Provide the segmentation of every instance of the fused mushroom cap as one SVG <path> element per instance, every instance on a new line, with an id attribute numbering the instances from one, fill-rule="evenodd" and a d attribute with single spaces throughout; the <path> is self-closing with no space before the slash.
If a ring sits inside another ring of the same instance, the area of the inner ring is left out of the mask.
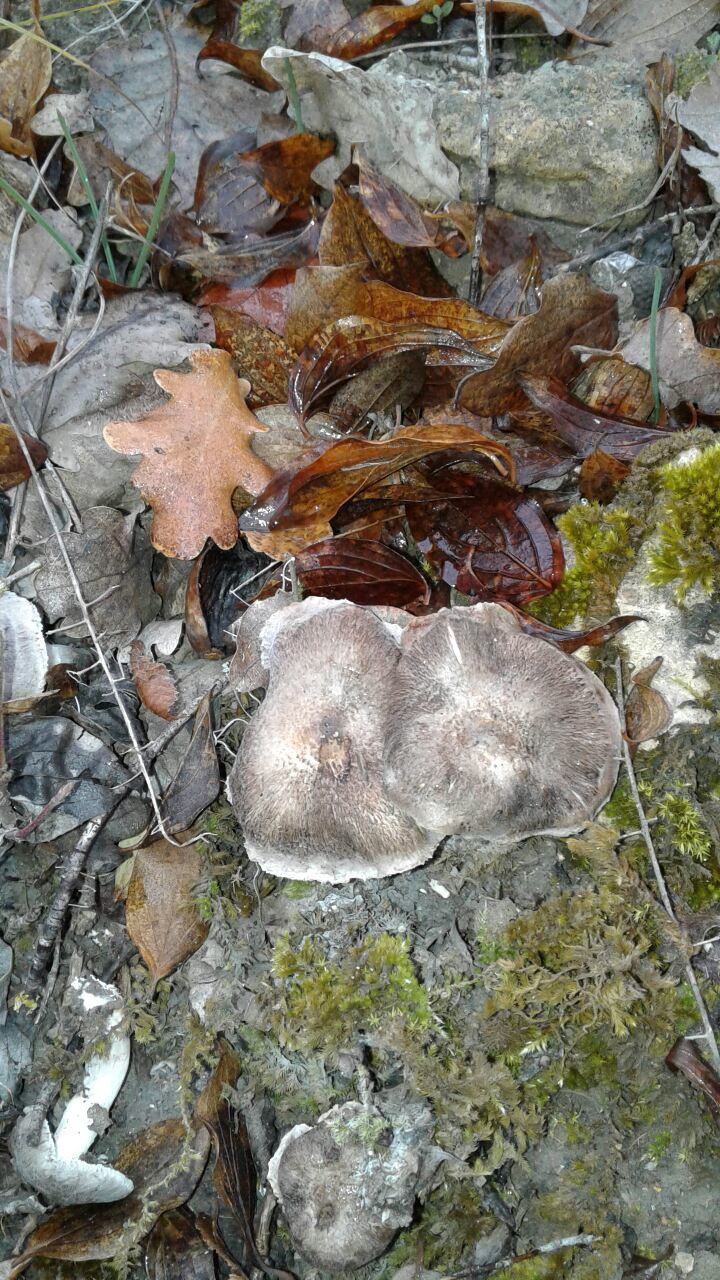
<path id="1" fill-rule="evenodd" d="M 411 1221 L 419 1171 L 419 1157 L 393 1130 L 378 1111 L 353 1102 L 332 1108 L 312 1128 L 300 1124 L 284 1136 L 269 1165 L 268 1178 L 282 1208 L 295 1247 L 305 1261 L 331 1271 L 349 1270 L 365 1265 L 385 1252 L 400 1227 Z"/>
<path id="2" fill-rule="evenodd" d="M 236 649 L 229 666 L 229 683 L 233 691 L 240 693 L 248 693 L 267 686 L 268 673 L 261 660 L 261 634 L 270 618 L 293 602 L 290 594 L 279 591 L 274 596 L 255 601 L 249 605 L 235 626 L 235 637 Z"/>
<path id="3" fill-rule="evenodd" d="M 518 840 L 533 834 L 567 835 L 584 827 L 609 797 L 617 778 L 622 736 L 617 711 L 604 685 L 582 663 L 549 644 L 520 630 L 511 615 L 499 605 L 484 604 L 445 611 L 411 624 L 403 634 L 385 757 L 387 792 L 422 826 L 449 833 L 475 834 L 490 840 Z"/>
<path id="4" fill-rule="evenodd" d="M 430 857 L 440 837 L 424 831 L 387 796 L 383 781 L 383 753 L 398 656 L 398 628 L 385 625 L 373 612 L 348 602 L 310 598 L 275 612 L 260 633 L 260 662 L 270 675 L 267 694 L 245 731 L 228 783 L 228 794 L 244 831 L 247 853 L 270 873 L 290 878 L 342 883 L 352 878 L 376 878 L 416 867 Z"/>

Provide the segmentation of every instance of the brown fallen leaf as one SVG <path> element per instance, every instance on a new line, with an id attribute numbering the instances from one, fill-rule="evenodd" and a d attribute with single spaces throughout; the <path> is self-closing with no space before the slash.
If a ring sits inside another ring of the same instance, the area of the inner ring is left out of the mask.
<path id="1" fill-rule="evenodd" d="M 216 1274 L 214 1252 L 203 1240 L 196 1226 L 194 1216 L 185 1208 L 164 1212 L 158 1219 L 148 1238 L 145 1254 L 145 1269 L 149 1280 L 215 1280 Z"/>
<path id="2" fill-rule="evenodd" d="M 284 335 L 289 301 L 295 278 L 295 270 L 291 268 L 283 268 L 272 272 L 258 285 L 234 289 L 226 285 L 209 285 L 197 298 L 198 306 L 218 306 L 224 309 L 246 315 L 260 325 L 280 336 Z"/>
<path id="3" fill-rule="evenodd" d="M 316 252 L 321 225 L 314 217 L 303 226 L 269 236 L 250 235 L 225 243 L 204 237 L 210 244 L 204 247 L 185 244 L 171 262 L 158 262 L 158 279 L 164 289 L 175 289 L 192 298 L 209 284 L 223 285 L 229 289 L 249 288 L 266 279 L 270 273 L 278 269 L 304 265 Z M 194 233 L 203 237 L 197 226 Z"/>
<path id="4" fill-rule="evenodd" d="M 189 560 L 197 556 L 210 536 L 219 547 L 230 549 L 237 540 L 237 525 L 232 503 L 232 492 L 239 487 L 252 494 L 261 493 L 271 478 L 271 470 L 251 452 L 250 441 L 255 432 L 265 430 L 244 403 L 251 386 L 244 379 L 238 380 L 228 352 L 197 350 L 191 354 L 192 373 L 187 374 L 158 369 L 153 377 L 172 398 L 136 422 L 110 422 L 103 431 L 107 445 L 122 454 L 142 453 L 144 458 L 131 477 L 154 512 L 151 539 L 154 546 L 168 556 Z"/>
<path id="5" fill-rule="evenodd" d="M 368 279 L 362 263 L 339 267 L 309 266 L 298 270 L 289 304 L 285 335 L 287 342 L 299 351 L 322 329 L 343 317 L 358 316 L 391 324 L 411 321 L 452 330 L 481 348 L 489 356 L 497 354 L 510 328 L 509 323 L 487 314 L 462 299 L 425 297 L 395 287 L 382 280 Z"/>
<path id="6" fill-rule="evenodd" d="M 471 427 L 506 447 L 512 456 L 516 474 L 516 484 L 521 488 L 535 484 L 542 479 L 567 474 L 577 463 L 575 452 L 559 440 L 544 416 L 536 413 L 524 412 L 514 415 L 505 415 L 501 418 L 481 417 L 447 403 L 424 411 L 421 423 L 443 422 Z"/>
<path id="7" fill-rule="evenodd" d="M 230 138 L 211 143 L 201 157 L 196 184 L 194 206 L 199 223 L 208 230 L 230 234 L 269 230 L 289 205 L 308 205 L 317 188 L 311 177 L 312 170 L 334 151 L 335 140 L 304 133 L 292 135 L 256 148 L 250 145 L 252 134 L 246 129 Z"/>
<path id="8" fill-rule="evenodd" d="M 55 350 L 56 346 L 55 341 L 50 340 L 23 325 L 13 323 L 13 337 L 12 346 L 14 358 L 19 362 L 31 364 L 48 364 Z M 0 320 L 0 350 L 7 350 L 7 329 L 5 320 Z"/>
<path id="9" fill-rule="evenodd" d="M 284 339 L 246 315 L 218 306 L 212 306 L 211 312 L 215 326 L 215 339 L 217 346 L 229 352 L 241 377 L 249 382 L 251 389 L 247 397 L 247 404 L 253 408 L 281 402 L 286 399 L 289 378 L 295 363 L 296 353 Z"/>
<path id="10" fill-rule="evenodd" d="M 407 247 L 424 248 L 435 248 L 454 258 L 468 251 L 468 239 L 454 220 L 451 212 L 434 214 L 428 213 L 411 197 L 389 179 L 371 166 L 358 147 L 353 149 L 353 159 L 358 167 L 358 188 L 360 199 L 375 223 L 390 241 Z"/>
<path id="11" fill-rule="evenodd" d="M 416 402 L 425 382 L 425 360 L 423 352 L 411 351 L 385 357 L 379 362 L 359 371 L 347 382 L 340 386 L 329 401 L 327 411 L 338 433 L 345 434 L 356 432 L 364 433 L 371 425 L 370 415 L 393 414 L 393 420 L 398 408 L 403 412 Z"/>
<path id="12" fill-rule="evenodd" d="M 400 4 L 378 5 L 366 10 L 334 32 L 328 34 L 320 51 L 332 57 L 348 60 L 365 55 L 395 37 L 420 20 L 424 14 L 430 13 L 436 0 L 418 0 L 413 4 L 406 5 Z"/>
<path id="13" fill-rule="evenodd" d="M 42 34 L 39 30 L 35 33 L 27 32 L 16 39 L 0 63 L 0 149 L 17 157 L 26 157 L 34 155 L 31 122 L 35 108 L 49 86 L 52 72 L 52 56 L 50 48 L 34 36 Z"/>
<path id="14" fill-rule="evenodd" d="M 128 892 L 126 911 L 126 924 L 129 936 L 139 951 L 149 970 L 154 984 L 167 975 L 193 953 L 208 936 L 209 923 L 201 919 L 194 894 L 202 872 L 202 859 L 195 846 L 177 847 L 162 839 L 136 851 Z"/>
<path id="15" fill-rule="evenodd" d="M 354 171 L 354 165 L 335 184 L 332 204 L 325 218 L 318 246 L 318 257 L 321 264 L 329 266 L 346 266 L 350 264 L 365 263 L 372 274 L 402 290 L 407 290 L 409 285 L 418 294 L 427 297 L 452 297 L 452 290 L 437 270 L 427 250 L 399 245 L 390 241 L 376 224 L 360 200 L 347 189 L 346 181 Z"/>
<path id="16" fill-rule="evenodd" d="M 639 615 L 619 615 L 598 626 L 579 632 L 568 629 L 552 627 L 513 605 L 506 602 L 501 602 L 504 608 L 513 614 L 522 630 L 529 634 L 546 640 L 567 653 L 572 653 L 583 646 L 598 646 L 605 643 L 633 622 L 645 620 Z"/>
<path id="17" fill-rule="evenodd" d="M 157 191 L 151 179 L 144 173 L 125 162 L 109 148 L 105 146 L 93 134 L 79 136 L 74 142 L 82 161 L 92 189 L 98 201 L 103 198 L 109 183 L 116 192 L 137 205 L 153 205 L 157 197 Z M 87 204 L 87 192 L 75 171 L 68 195 L 69 203 L 81 207 Z"/>
<path id="18" fill-rule="evenodd" d="M 229 40 L 211 36 L 197 56 L 197 66 L 207 59 L 214 59 L 230 65 L 242 78 L 259 89 L 274 93 L 282 87 L 262 66 L 263 50 L 242 48 Z"/>
<path id="19" fill-rule="evenodd" d="M 181 701 L 176 683 L 170 670 L 167 665 L 152 658 L 140 640 L 134 640 L 130 648 L 130 671 L 142 704 L 156 715 L 166 720 L 174 720 L 181 709 Z"/>
<path id="20" fill-rule="evenodd" d="M 107 1204 L 90 1204 L 53 1211 L 32 1233 L 25 1242 L 23 1253 L 12 1261 L 7 1280 L 13 1280 L 23 1272 L 35 1257 L 45 1257 L 73 1262 L 83 1262 L 111 1258 L 138 1245 L 160 1214 L 185 1202 L 192 1194 L 200 1178 L 209 1154 L 210 1138 L 204 1126 L 199 1126 L 195 1133 L 188 1133 L 182 1120 L 174 1118 L 159 1123 L 133 1137 L 114 1160 L 112 1164 L 134 1182 L 134 1191 L 122 1200 Z"/>
<path id="21" fill-rule="evenodd" d="M 284 41 L 287 47 L 305 51 L 316 51 L 321 49 L 324 41 L 347 23 L 349 19 L 349 14 L 342 0 L 304 0 L 293 5 L 291 14 L 284 32 Z"/>
<path id="22" fill-rule="evenodd" d="M 482 295 L 480 306 L 485 313 L 505 320 L 516 320 L 521 316 L 535 313 L 540 308 L 540 291 L 543 281 L 542 260 L 537 240 L 532 236 L 527 254 L 517 261 L 504 268 L 490 279 Z"/>
<path id="23" fill-rule="evenodd" d="M 569 389 L 574 397 L 582 401 L 589 407 L 611 415 L 633 420 L 640 424 L 647 422 L 653 410 L 654 404 L 651 378 L 648 371 L 629 363 L 619 356 L 610 356 L 591 361 L 570 384 Z"/>
<path id="24" fill-rule="evenodd" d="M 362 605 L 392 605 L 402 608 L 429 603 L 430 594 L 428 585 L 422 574 L 410 560 L 378 542 L 355 538 L 337 537 L 306 548 L 295 557 L 295 569 L 305 594 L 335 599 L 347 599 Z"/>
<path id="25" fill-rule="evenodd" d="M 683 1075 L 695 1088 L 700 1090 L 706 1097 L 710 1111 L 716 1121 L 720 1123 L 720 1078 L 710 1065 L 706 1063 L 695 1043 L 686 1037 L 680 1037 L 666 1056 L 665 1061 L 670 1069 Z"/>
<path id="26" fill-rule="evenodd" d="M 214 732 L 214 722 L 212 704 L 212 694 L 206 694 L 198 706 L 195 714 L 191 738 L 177 771 L 162 799 L 161 809 L 165 828 L 171 835 L 188 829 L 208 806 L 217 798 L 220 788 L 220 776 Z"/>
<path id="27" fill-rule="evenodd" d="M 445 326 L 434 326 L 423 321 L 386 323 L 353 315 L 343 317 L 324 328 L 301 352 L 296 361 L 289 381 L 288 400 L 302 423 L 314 402 L 330 388 L 352 376 L 359 367 L 403 352 L 423 351 L 429 363 L 482 367 L 492 363 L 492 351 L 497 341 L 494 335 L 474 341 Z"/>
<path id="28" fill-rule="evenodd" d="M 582 497 L 587 500 L 607 504 L 613 500 L 621 483 L 630 474 L 631 466 L 597 448 L 585 458 L 580 468 L 579 487 Z"/>
<path id="29" fill-rule="evenodd" d="M 246 1124 L 240 1111 L 232 1104 L 227 1095 L 228 1090 L 235 1088 L 242 1069 L 241 1059 L 224 1037 L 220 1037 L 218 1062 L 197 1104 L 196 1115 L 198 1122 L 205 1125 L 211 1136 L 215 1153 L 215 1167 L 213 1173 L 213 1185 L 218 1198 L 234 1213 L 251 1256 L 257 1256 L 253 1230 L 257 1185 L 257 1177 Z"/>
<path id="30" fill-rule="evenodd" d="M 654 62 L 665 53 L 671 54 L 688 48 L 713 27 L 717 19 L 717 7 L 713 0 L 655 0 L 651 3 L 635 0 L 589 0 L 587 16 L 581 24 L 582 33 L 612 44 L 622 57 L 646 63 Z"/>
<path id="31" fill-rule="evenodd" d="M 577 371 L 580 362 L 570 348 L 575 344 L 606 348 L 614 344 L 617 328 L 617 303 L 615 297 L 595 287 L 584 275 L 555 276 L 542 286 L 540 310 L 518 320 L 507 335 L 492 369 L 475 374 L 461 388 L 459 403 L 477 414 L 504 413 L 527 405 L 527 400 L 517 380 L 517 374 L 547 373 L 550 369 L 558 379 L 566 379 Z"/>
<path id="32" fill-rule="evenodd" d="M 252 547 L 277 559 L 287 552 L 294 554 L 332 534 L 330 521 L 345 503 L 415 462 L 434 453 L 450 451 L 482 456 L 489 459 L 501 475 L 513 479 L 513 468 L 509 453 L 503 446 L 466 427 L 436 424 L 432 426 L 406 426 L 387 439 L 374 442 L 354 436 L 334 443 L 308 446 L 306 466 L 277 472 L 258 503 L 243 513 L 238 524 Z"/>
<path id="33" fill-rule="evenodd" d="M 8 424 L 0 422 L 0 490 L 8 490 L 27 480 L 31 473 L 14 431 Z M 47 457 L 47 448 L 38 440 L 22 432 L 25 445 L 36 467 L 42 467 Z"/>
<path id="34" fill-rule="evenodd" d="M 672 709 L 665 698 L 659 691 L 652 688 L 652 681 L 662 665 L 664 659 L 660 656 L 647 666 L 633 674 L 625 706 L 626 734 L 629 742 L 634 747 L 643 742 L 659 737 L 671 726 L 673 717 Z"/>
<path id="35" fill-rule="evenodd" d="M 597 449 L 624 461 L 631 461 L 648 445 L 667 438 L 667 431 L 593 410 L 569 394 L 566 387 L 556 378 L 536 376 L 532 377 L 521 375 L 518 380 L 524 392 L 537 408 L 552 418 L 554 429 L 562 440 L 573 449 L 578 457 L 586 457 Z"/>
<path id="36" fill-rule="evenodd" d="M 482 271 L 490 276 L 494 276 L 500 271 L 521 259 L 527 253 L 531 235 L 535 237 L 540 250 L 543 262 L 548 269 L 558 266 L 568 260 L 568 254 L 564 252 L 549 238 L 540 221 L 507 212 L 491 205 L 486 209 L 481 259 Z"/>
<path id="37" fill-rule="evenodd" d="M 720 351 L 699 344 L 691 317 L 675 308 L 667 306 L 659 312 L 657 319 L 656 356 L 661 399 L 668 408 L 674 408 L 683 401 L 691 401 L 702 412 L 711 414 L 720 412 Z M 641 322 L 632 336 L 622 349 L 622 356 L 627 361 L 650 371 L 650 320 Z"/>

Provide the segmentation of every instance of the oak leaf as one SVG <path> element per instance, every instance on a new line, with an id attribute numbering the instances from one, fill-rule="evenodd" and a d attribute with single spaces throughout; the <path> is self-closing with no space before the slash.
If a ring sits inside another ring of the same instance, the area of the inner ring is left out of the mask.
<path id="1" fill-rule="evenodd" d="M 237 540 L 237 523 L 231 502 L 233 491 L 239 487 L 254 495 L 261 493 L 272 477 L 271 469 L 251 452 L 250 442 L 254 433 L 265 429 L 245 404 L 251 384 L 236 376 L 229 353 L 218 350 L 195 350 L 190 357 L 193 372 L 186 374 L 163 369 L 154 371 L 155 380 L 172 398 L 136 422 L 113 421 L 104 428 L 104 438 L 111 448 L 122 454 L 141 453 L 144 458 L 131 477 L 155 513 L 150 536 L 154 547 L 168 556 L 188 560 L 198 555 L 209 537 L 220 547 L 230 549 Z"/>
<path id="2" fill-rule="evenodd" d="M 154 983 L 171 972 L 200 946 L 207 936 L 209 924 L 200 917 L 194 894 L 202 869 L 202 859 L 195 846 L 178 847 L 162 839 L 136 851 L 127 897 L 126 924 L 131 939 L 140 952 L 150 971 Z"/>

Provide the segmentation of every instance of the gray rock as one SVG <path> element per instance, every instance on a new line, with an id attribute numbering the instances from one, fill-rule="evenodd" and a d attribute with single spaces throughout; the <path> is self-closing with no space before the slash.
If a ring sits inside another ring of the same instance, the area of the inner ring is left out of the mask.
<path id="1" fill-rule="evenodd" d="M 618 299 L 619 336 L 622 341 L 633 332 L 636 321 L 649 316 L 655 277 L 655 267 L 650 263 L 644 262 L 626 252 L 616 252 L 592 264 L 589 274 L 594 283 L 607 292 L 613 293 Z M 671 275 L 667 269 L 663 274 L 665 284 Z"/>
<path id="2" fill-rule="evenodd" d="M 692 1273 L 693 1280 L 716 1280 L 720 1273 L 720 1254 L 701 1249 L 694 1252 L 694 1267 Z"/>

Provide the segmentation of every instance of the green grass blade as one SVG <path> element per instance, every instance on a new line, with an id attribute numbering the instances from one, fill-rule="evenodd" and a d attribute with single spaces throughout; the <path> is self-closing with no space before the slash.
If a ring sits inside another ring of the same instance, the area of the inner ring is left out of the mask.
<path id="1" fill-rule="evenodd" d="M 657 321 L 662 283 L 662 270 L 657 266 L 655 273 L 655 278 L 649 323 L 649 359 L 654 408 L 649 422 L 655 426 L 659 420 L 661 407 L 657 361 Z"/>
<path id="2" fill-rule="evenodd" d="M 20 206 L 32 220 L 42 227 L 51 238 L 59 245 L 72 261 L 78 265 L 83 266 L 83 261 L 76 251 L 65 239 L 25 198 L 16 188 L 0 176 L 0 189 Z"/>
<path id="3" fill-rule="evenodd" d="M 174 152 L 169 152 L 168 158 L 158 194 L 149 225 L 137 260 L 129 282 L 131 288 L 136 288 L 148 257 L 159 225 L 166 202 L 176 158 Z"/>
<path id="4" fill-rule="evenodd" d="M 56 114 L 70 155 L 76 167 L 79 178 L 87 196 L 96 224 L 99 216 L 98 206 L 90 183 L 88 174 L 62 112 L 57 109 Z M 111 280 L 114 284 L 118 282 L 117 274 L 109 243 L 104 233 L 101 242 Z"/>

